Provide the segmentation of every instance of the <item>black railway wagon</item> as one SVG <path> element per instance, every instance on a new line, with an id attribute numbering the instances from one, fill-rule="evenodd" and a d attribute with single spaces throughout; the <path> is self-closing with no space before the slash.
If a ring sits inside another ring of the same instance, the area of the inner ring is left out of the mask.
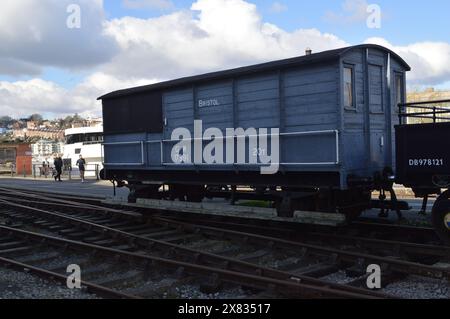
<path id="1" fill-rule="evenodd" d="M 396 181 L 401 184 L 412 188 L 417 197 L 424 197 L 422 209 L 425 213 L 428 196 L 435 193 L 439 195 L 433 207 L 432 216 L 433 226 L 440 238 L 450 245 L 450 135 L 450 100 L 399 104 L 399 125 L 395 126 L 396 132 L 397 157 L 396 164 Z M 411 119 L 417 120 L 413 123 Z"/>
<path id="2" fill-rule="evenodd" d="M 270 192 L 275 197 L 280 216 L 291 216 L 295 209 L 314 211 L 341 212 L 353 217 L 370 206 L 372 189 L 391 188 L 395 164 L 395 147 L 394 126 L 399 115 L 397 104 L 405 102 L 405 73 L 411 69 L 404 60 L 391 50 L 377 45 L 359 45 L 277 61 L 117 91 L 102 96 L 105 140 L 104 149 L 105 168 L 103 178 L 127 185 L 131 189 L 130 200 L 140 197 L 157 198 L 160 185 L 169 185 L 174 197 L 184 197 L 196 201 L 201 200 L 206 189 L 219 186 L 247 185 Z"/>

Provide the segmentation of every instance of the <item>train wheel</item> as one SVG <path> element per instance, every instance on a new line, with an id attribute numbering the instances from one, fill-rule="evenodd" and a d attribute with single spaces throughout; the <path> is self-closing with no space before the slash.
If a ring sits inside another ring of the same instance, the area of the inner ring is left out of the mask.
<path id="1" fill-rule="evenodd" d="M 434 228 L 438 235 L 443 241 L 445 243 L 450 245 L 450 201 L 447 197 L 447 199 L 441 199 L 436 202 L 433 208 L 432 217 L 432 223 Z"/>
<path id="2" fill-rule="evenodd" d="M 128 196 L 128 203 L 136 203 L 137 201 L 137 199 L 134 192 L 130 192 Z"/>
<path id="3" fill-rule="evenodd" d="M 169 196 L 170 200 L 174 201 L 178 199 L 178 200 L 182 201 L 186 201 L 186 188 L 184 185 L 172 184 L 174 185 L 169 185 Z"/>
<path id="4" fill-rule="evenodd" d="M 159 191 L 160 185 L 144 185 L 141 184 L 137 185 L 131 185 L 129 186 L 130 190 L 130 192 L 128 196 L 128 202 L 131 203 L 136 203 L 138 198 L 149 199 L 159 199 L 160 197 Z"/>
<path id="5" fill-rule="evenodd" d="M 186 195 L 187 201 L 190 202 L 198 203 L 202 202 L 205 197 L 205 187 L 203 186 L 198 186 L 192 185 L 192 186 L 188 188 Z"/>

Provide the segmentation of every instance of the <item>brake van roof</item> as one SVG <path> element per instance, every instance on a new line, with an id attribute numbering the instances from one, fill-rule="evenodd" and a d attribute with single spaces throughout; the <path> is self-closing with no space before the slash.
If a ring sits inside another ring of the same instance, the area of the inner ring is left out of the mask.
<path id="1" fill-rule="evenodd" d="M 100 100 L 111 99 L 130 95 L 143 93 L 193 84 L 208 81 L 234 77 L 243 75 L 247 75 L 261 72 L 288 68 L 303 65 L 335 60 L 351 50 L 372 48 L 388 52 L 408 71 L 411 70 L 410 66 L 397 54 L 391 50 L 385 47 L 373 44 L 364 44 L 320 52 L 308 55 L 259 64 L 232 69 L 188 77 L 142 86 L 115 91 L 97 98 Z"/>

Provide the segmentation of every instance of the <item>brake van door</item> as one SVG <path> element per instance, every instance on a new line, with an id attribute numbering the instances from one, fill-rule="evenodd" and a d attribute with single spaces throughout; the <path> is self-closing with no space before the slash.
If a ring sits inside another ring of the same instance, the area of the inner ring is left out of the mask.
<path id="1" fill-rule="evenodd" d="M 386 82 L 385 69 L 384 65 L 369 63 L 368 67 L 369 111 L 370 146 L 370 166 L 374 169 L 382 170 L 386 165 L 387 152 L 390 142 L 387 137 L 386 132 L 386 110 L 387 106 L 385 90 L 386 86 Z"/>
<path id="2" fill-rule="evenodd" d="M 192 88 L 187 88 L 183 89 L 179 89 L 166 92 L 163 96 L 163 106 L 164 128 L 163 158 L 162 156 L 163 163 L 174 164 L 171 157 L 172 149 L 178 141 L 170 142 L 170 141 L 175 130 L 182 128 L 189 130 L 192 139 L 194 132 L 194 93 Z M 193 155 L 187 150 L 179 150 L 179 160 L 185 162 L 191 161 Z M 176 140 L 179 137 L 175 137 Z"/>

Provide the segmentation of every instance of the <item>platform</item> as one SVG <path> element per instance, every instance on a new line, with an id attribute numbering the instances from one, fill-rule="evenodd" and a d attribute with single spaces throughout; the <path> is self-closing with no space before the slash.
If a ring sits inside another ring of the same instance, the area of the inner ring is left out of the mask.
<path id="1" fill-rule="evenodd" d="M 45 179 L 43 178 L 35 179 L 31 178 L 7 177 L 0 177 L 0 187 L 10 187 L 20 189 L 26 189 L 45 192 L 66 194 L 98 197 L 104 199 L 113 197 L 113 185 L 108 181 L 85 180 L 85 184 L 78 180 L 57 182 L 50 178 Z M 116 188 L 117 199 L 127 198 L 129 191 L 125 188 Z"/>

